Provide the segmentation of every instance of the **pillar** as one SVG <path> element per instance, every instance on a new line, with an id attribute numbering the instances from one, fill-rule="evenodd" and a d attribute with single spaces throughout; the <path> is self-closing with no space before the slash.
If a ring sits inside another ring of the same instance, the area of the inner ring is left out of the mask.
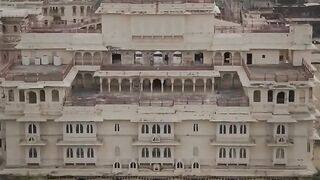
<path id="1" fill-rule="evenodd" d="M 195 92 L 195 86 L 196 80 L 197 79 L 193 78 L 193 92 Z"/>
<path id="2" fill-rule="evenodd" d="M 104 92 L 103 91 L 103 79 L 104 78 L 100 77 L 100 93 Z"/>
<path id="3" fill-rule="evenodd" d="M 204 91 L 206 94 L 206 79 L 202 79 L 204 80 Z"/>
<path id="4" fill-rule="evenodd" d="M 212 83 L 212 93 L 214 93 L 214 89 L 215 91 L 214 86 L 214 78 L 211 79 Z"/>
<path id="5" fill-rule="evenodd" d="M 143 92 L 143 79 L 140 79 L 140 91 Z"/>
<path id="6" fill-rule="evenodd" d="M 108 92 L 110 93 L 111 90 L 110 85 L 110 80 L 111 82 L 110 78 L 107 79 L 108 83 Z"/>
<path id="7" fill-rule="evenodd" d="M 121 92 L 121 86 L 122 82 L 120 78 L 118 80 L 119 88 L 119 92 Z"/>
<path id="8" fill-rule="evenodd" d="M 130 77 L 129 81 L 130 85 L 130 92 L 132 92 L 132 79 Z"/>
<path id="9" fill-rule="evenodd" d="M 185 79 L 182 79 L 182 92 L 184 92 L 184 87 Z"/>
<path id="10" fill-rule="evenodd" d="M 174 92 L 174 79 L 171 79 L 171 92 Z"/>
<path id="11" fill-rule="evenodd" d="M 84 53 L 82 52 L 81 52 L 82 64 L 83 65 L 84 64 L 83 61 L 84 58 L 83 57 Z"/>
<path id="12" fill-rule="evenodd" d="M 150 89 L 152 93 L 153 91 L 153 79 L 150 79 L 150 87 L 151 85 Z"/>
<path id="13" fill-rule="evenodd" d="M 161 79 L 161 93 L 165 92 L 164 91 L 164 81 L 165 80 Z"/>

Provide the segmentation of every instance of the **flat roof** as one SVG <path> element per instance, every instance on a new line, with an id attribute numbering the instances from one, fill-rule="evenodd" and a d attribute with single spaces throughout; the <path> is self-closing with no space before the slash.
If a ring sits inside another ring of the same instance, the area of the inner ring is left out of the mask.
<path id="1" fill-rule="evenodd" d="M 5 79 L 5 80 L 18 81 L 26 81 L 30 82 L 41 81 L 62 81 L 69 71 L 71 67 L 70 65 L 62 65 L 58 66 L 50 65 L 13 65 L 6 74 Z"/>

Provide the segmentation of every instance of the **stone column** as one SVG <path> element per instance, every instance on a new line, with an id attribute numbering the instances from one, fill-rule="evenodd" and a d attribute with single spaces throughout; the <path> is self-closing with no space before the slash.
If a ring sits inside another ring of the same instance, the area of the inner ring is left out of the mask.
<path id="1" fill-rule="evenodd" d="M 111 92 L 110 83 L 111 82 L 110 78 L 107 79 L 108 83 L 108 92 L 110 93 Z"/>
<path id="2" fill-rule="evenodd" d="M 143 92 L 143 79 L 140 79 L 140 91 Z"/>
<path id="3" fill-rule="evenodd" d="M 164 79 L 161 79 L 161 93 L 165 92 L 164 91 Z"/>
<path id="4" fill-rule="evenodd" d="M 185 79 L 182 79 L 182 92 L 184 92 L 184 87 Z"/>
<path id="5" fill-rule="evenodd" d="M 171 79 L 171 92 L 174 92 L 174 79 Z"/>
<path id="6" fill-rule="evenodd" d="M 193 92 L 195 92 L 195 86 L 196 80 L 197 79 L 193 78 Z"/>
<path id="7" fill-rule="evenodd" d="M 122 82 L 120 78 L 118 78 L 119 90 L 119 92 L 121 92 L 121 88 Z"/>
<path id="8" fill-rule="evenodd" d="M 130 77 L 129 81 L 130 85 L 130 92 L 132 92 L 132 81 L 133 81 Z"/>
<path id="9" fill-rule="evenodd" d="M 100 77 L 100 93 L 104 92 L 103 91 L 103 79 L 104 78 Z"/>
<path id="10" fill-rule="evenodd" d="M 204 93 L 206 93 L 206 79 L 204 79 Z"/>
<path id="11" fill-rule="evenodd" d="M 212 83 L 212 93 L 214 93 L 214 89 L 215 91 L 214 86 L 214 78 L 211 79 Z"/>
<path id="12" fill-rule="evenodd" d="M 153 91 L 153 79 L 148 80 L 150 81 L 150 89 L 152 93 Z"/>

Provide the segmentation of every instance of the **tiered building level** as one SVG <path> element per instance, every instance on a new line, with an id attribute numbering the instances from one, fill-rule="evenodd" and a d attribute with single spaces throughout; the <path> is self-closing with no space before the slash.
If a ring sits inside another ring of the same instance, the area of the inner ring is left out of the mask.
<path id="1" fill-rule="evenodd" d="M 211 2 L 186 1 L 188 2 L 145 2 L 131 3 L 110 1 L 102 4 L 95 13 L 102 15 L 102 33 L 31 33 L 23 34 L 20 42 L 15 48 L 21 50 L 21 59 L 5 71 L 1 82 L 2 102 L 1 120 L 2 152 L 6 167 L 1 173 L 28 174 L 107 176 L 146 176 L 161 177 L 174 176 L 178 177 L 189 176 L 223 177 L 227 176 L 248 177 L 291 177 L 312 175 L 315 171 L 312 164 L 314 135 L 313 122 L 317 120 L 318 114 L 313 105 L 312 89 L 317 81 L 313 74 L 314 69 L 310 62 L 311 51 L 315 48 L 311 41 L 312 28 L 307 25 L 296 25 L 289 28 L 284 27 L 281 31 L 270 29 L 256 31 L 245 29 L 215 18 L 215 5 Z"/>

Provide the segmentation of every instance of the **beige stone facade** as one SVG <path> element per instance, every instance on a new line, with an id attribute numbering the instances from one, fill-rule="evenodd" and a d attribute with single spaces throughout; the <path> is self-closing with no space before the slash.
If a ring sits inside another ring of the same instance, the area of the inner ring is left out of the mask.
<path id="1" fill-rule="evenodd" d="M 2 106 L 0 116 L 1 122 L 2 156 L 5 161 L 5 168 L 1 173 L 28 174 L 111 176 L 182 176 L 291 177 L 311 175 L 316 172 L 312 162 L 314 138 L 313 122 L 318 120 L 318 114 L 313 104 L 313 89 L 318 81 L 314 76 L 315 68 L 310 64 L 311 51 L 315 48 L 311 41 L 312 27 L 305 25 L 298 25 L 290 27 L 287 32 L 275 33 L 250 32 L 232 23 L 216 19 L 213 10 L 216 6 L 210 2 L 173 4 L 163 3 L 146 3 L 142 4 L 109 2 L 101 5 L 96 12 L 102 16 L 102 33 L 31 33 L 23 34 L 21 42 L 15 47 L 21 51 L 21 62 L 14 64 L 4 75 L 0 85 Z"/>

